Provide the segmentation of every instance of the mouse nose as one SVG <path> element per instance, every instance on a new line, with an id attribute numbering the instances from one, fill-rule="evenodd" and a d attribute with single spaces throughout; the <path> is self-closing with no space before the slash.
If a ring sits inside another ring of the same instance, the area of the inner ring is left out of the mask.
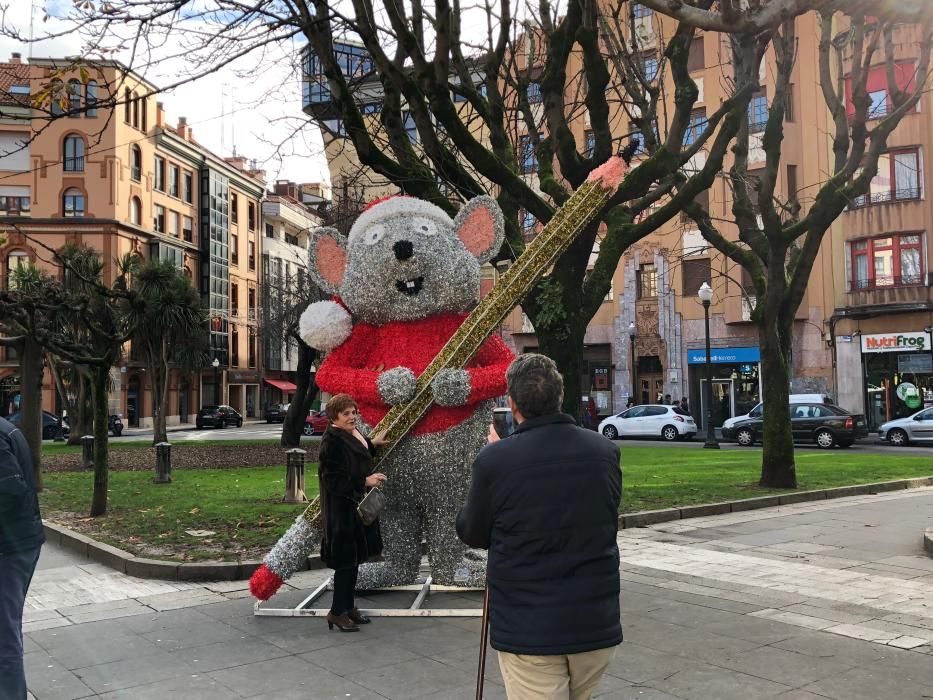
<path id="1" fill-rule="evenodd" d="M 393 250 L 398 260 L 403 261 L 407 260 L 413 256 L 413 245 L 410 241 L 404 240 L 393 243 Z"/>

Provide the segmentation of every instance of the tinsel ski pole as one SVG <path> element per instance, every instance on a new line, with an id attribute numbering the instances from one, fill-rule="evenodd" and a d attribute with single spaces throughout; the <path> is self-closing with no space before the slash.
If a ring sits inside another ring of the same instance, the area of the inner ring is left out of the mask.
<path id="1" fill-rule="evenodd" d="M 501 279 L 473 310 L 417 380 L 414 397 L 409 402 L 393 406 L 373 430 L 374 434 L 385 431 L 387 442 L 376 457 L 376 465 L 388 454 L 428 410 L 434 401 L 430 384 L 440 370 L 463 368 L 507 315 L 557 261 L 574 239 L 603 208 L 620 185 L 627 169 L 627 162 L 638 143 L 619 156 L 614 156 L 591 173 L 584 184 L 579 187 L 505 273 Z M 319 499 L 315 498 L 273 548 L 250 579 L 250 590 L 257 599 L 266 600 L 276 593 L 282 582 L 304 566 L 308 556 L 317 545 L 321 530 L 321 512 Z"/>

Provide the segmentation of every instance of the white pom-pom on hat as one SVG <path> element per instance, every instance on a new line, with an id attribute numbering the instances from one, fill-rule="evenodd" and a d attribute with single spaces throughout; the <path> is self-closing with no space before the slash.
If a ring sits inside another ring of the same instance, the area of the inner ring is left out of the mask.
<path id="1" fill-rule="evenodd" d="M 328 352 L 342 344 L 350 337 L 352 330 L 352 319 L 348 311 L 338 303 L 329 300 L 315 302 L 309 305 L 299 318 L 299 334 L 303 341 L 313 348 L 324 352 Z"/>

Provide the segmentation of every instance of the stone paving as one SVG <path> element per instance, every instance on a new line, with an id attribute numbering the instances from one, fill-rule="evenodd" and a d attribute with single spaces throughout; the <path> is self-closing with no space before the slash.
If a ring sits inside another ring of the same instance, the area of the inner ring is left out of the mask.
<path id="1" fill-rule="evenodd" d="M 621 532 L 623 624 L 626 638 L 599 689 L 599 697 L 647 700 L 721 700 L 757 698 L 863 700 L 910 700 L 933 697 L 933 559 L 925 554 L 920 533 L 933 524 L 933 489 L 919 489 L 684 520 Z M 381 618 L 358 634 L 329 633 L 322 619 L 254 617 L 245 582 L 193 584 L 142 580 L 122 575 L 51 546 L 45 549 L 27 603 L 25 626 L 30 693 L 39 700 L 96 697 L 111 699 L 316 698 L 472 698 L 479 631 L 478 619 Z M 301 600 L 328 572 L 302 572 L 274 600 L 283 607 Z M 493 653 L 487 667 L 487 698 L 505 697 Z M 479 605 L 477 594 L 430 598 L 428 605 L 467 607 Z M 404 605 L 414 594 L 390 593 L 360 606 Z"/>

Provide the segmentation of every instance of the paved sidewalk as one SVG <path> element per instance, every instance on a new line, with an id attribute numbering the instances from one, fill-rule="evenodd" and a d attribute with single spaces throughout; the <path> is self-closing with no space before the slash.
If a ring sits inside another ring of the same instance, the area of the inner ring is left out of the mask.
<path id="1" fill-rule="evenodd" d="M 626 638 L 599 689 L 600 697 L 639 700 L 717 700 L 769 698 L 788 700 L 919 700 L 933 696 L 933 559 L 924 554 L 921 535 L 933 522 L 933 489 L 919 489 L 679 521 L 620 533 L 623 623 Z M 329 633 L 323 619 L 254 618 L 245 583 L 189 584 L 136 580 L 50 547 L 45 550 L 29 598 L 25 629 L 30 690 L 38 700 L 98 697 L 111 699 L 346 698 L 472 698 L 479 629 L 478 619 L 381 618 L 358 634 Z M 275 601 L 295 605 L 327 572 L 303 572 Z M 494 654 L 489 656 L 487 698 L 504 698 Z M 452 601 L 438 597 L 432 604 L 461 607 L 480 604 L 476 594 L 462 594 Z M 403 594 L 381 594 L 378 605 L 401 604 Z"/>

